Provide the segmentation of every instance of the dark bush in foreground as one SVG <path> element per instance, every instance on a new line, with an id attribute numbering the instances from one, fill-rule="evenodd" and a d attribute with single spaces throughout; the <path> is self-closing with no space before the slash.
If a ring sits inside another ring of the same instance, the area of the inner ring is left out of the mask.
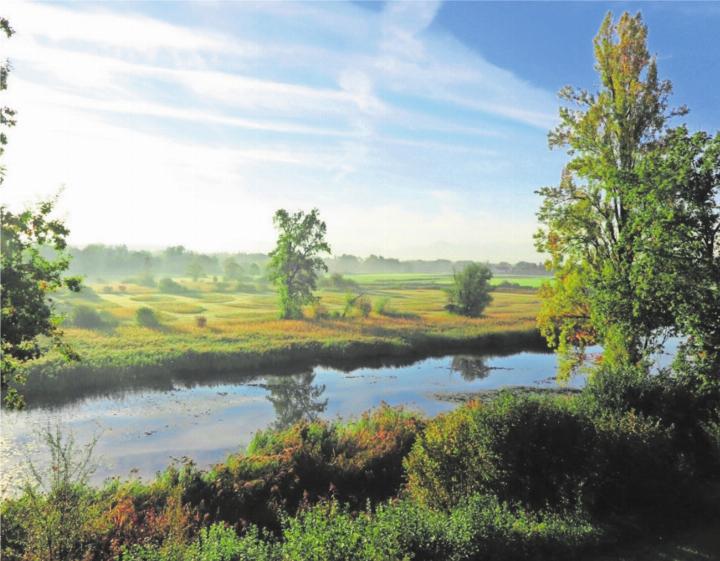
<path id="1" fill-rule="evenodd" d="M 588 460 L 594 444 L 594 431 L 590 421 L 572 411 L 558 399 L 529 399 L 504 395 L 488 405 L 475 403 L 458 409 L 434 421 L 418 439 L 406 462 L 410 492 L 420 501 L 433 506 L 447 508 L 473 493 L 481 492 L 493 494 L 505 500 L 518 501 L 530 507 L 539 508 L 547 504 L 558 505 L 578 495 L 588 476 Z"/>
<path id="2" fill-rule="evenodd" d="M 248 449 L 248 454 L 229 458 L 225 465 L 213 474 L 215 494 L 220 498 L 217 506 L 220 519 L 235 522 L 242 520 L 276 527 L 278 522 L 278 507 L 293 514 L 301 503 L 325 497 L 334 497 L 357 507 L 363 507 L 367 500 L 378 501 L 397 495 L 403 480 L 402 459 L 407 455 L 422 425 L 416 417 L 397 409 L 384 406 L 347 425 L 330 424 L 324 421 L 301 423 L 281 432 L 270 431 L 258 433 Z M 206 504 L 214 504 L 212 496 L 206 499 Z"/>
<path id="3" fill-rule="evenodd" d="M 581 397 L 516 397 L 506 394 L 488 404 L 470 404 L 426 422 L 406 412 L 384 406 L 351 423 L 301 422 L 287 429 L 258 432 L 246 454 L 234 455 L 205 473 L 188 464 L 168 468 L 150 483 L 113 481 L 96 490 L 80 482 L 74 488 L 83 500 L 60 505 L 72 531 L 62 534 L 73 559 L 138 561 L 301 560 L 543 560 L 582 559 L 586 549 L 697 513 L 703 487 L 719 474 L 700 470 L 687 449 L 719 439 L 717 412 L 699 413 L 697 425 L 706 439 L 678 445 L 683 413 L 672 408 L 685 407 L 683 383 L 657 394 L 668 401 L 657 404 L 652 384 L 607 379 L 593 384 Z M 53 490 L 47 496 L 27 494 L 2 501 L 3 560 L 46 559 L 37 521 L 49 521 L 57 534 L 56 502 L 59 495 Z M 718 396 L 705 387 L 693 403 L 714 403 Z"/>
<path id="4" fill-rule="evenodd" d="M 454 411 L 434 421 L 418 439 L 406 462 L 409 490 L 420 502 L 447 509 L 472 493 L 482 492 L 534 509 L 548 505 L 557 508 L 583 508 L 593 515 L 606 516 L 612 513 L 646 512 L 681 501 L 692 473 L 674 446 L 672 432 L 657 419 L 634 412 L 615 412 L 597 418 L 589 415 L 572 400 L 504 396 L 487 405 L 475 404 Z"/>
<path id="5" fill-rule="evenodd" d="M 381 505 L 373 512 L 369 510 L 354 514 L 334 501 L 320 504 L 285 520 L 280 538 L 276 540 L 252 527 L 241 538 L 227 527 L 217 524 L 201 532 L 197 539 L 186 545 L 131 548 L 123 558 L 127 561 L 257 560 L 348 561 L 400 561 L 410 559 L 418 561 L 466 561 L 492 559 L 515 561 L 542 559 L 575 559 L 578 553 L 597 543 L 601 532 L 586 520 L 576 516 L 562 517 L 548 513 L 530 515 L 512 509 L 493 498 L 473 495 L 447 514 L 407 501 Z"/>

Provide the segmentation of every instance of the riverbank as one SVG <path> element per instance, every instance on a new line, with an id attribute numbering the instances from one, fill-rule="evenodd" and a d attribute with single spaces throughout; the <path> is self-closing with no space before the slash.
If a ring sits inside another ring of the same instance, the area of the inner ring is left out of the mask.
<path id="1" fill-rule="evenodd" d="M 705 559 L 679 556 L 647 536 L 673 536 L 689 526 L 699 527 L 717 514 L 717 459 L 713 440 L 680 438 L 689 428 L 703 435 L 717 402 L 717 394 L 698 393 L 691 380 L 674 383 L 650 378 L 644 391 L 627 391 L 629 410 L 607 410 L 604 386 L 592 386 L 580 396 L 520 396 L 505 392 L 484 405 L 474 401 L 433 419 L 384 405 L 352 421 L 304 421 L 285 428 L 257 432 L 245 453 L 236 454 L 204 471 L 188 460 L 170 467 L 148 482 L 111 480 L 98 488 L 81 483 L 68 502 L 56 503 L 57 493 L 40 496 L 26 494 L 2 502 L 5 556 L 12 560 L 45 547 L 44 535 L 62 531 L 63 543 L 85 559 L 100 561 L 122 558 L 137 561 L 192 561 L 203 558 L 279 561 L 287 559 L 451 559 L 466 561 L 481 558 L 525 560 L 554 559 L 634 559 L 619 552 L 635 551 L 637 538 L 647 540 L 647 552 L 674 554 L 677 561 Z M 717 542 L 704 534 L 690 536 L 698 556 L 712 550 Z M 59 509 L 74 524 L 62 528 L 36 514 Z M 695 414 L 678 427 L 674 403 L 690 403 Z M 60 486 L 80 472 L 51 467 Z M 61 434 L 47 439 L 56 450 L 64 450 Z"/>
<path id="2" fill-rule="evenodd" d="M 100 286 L 77 297 L 66 295 L 59 300 L 69 315 L 78 307 L 91 305 L 105 319 L 105 324 L 91 328 L 66 327 L 66 339 L 81 357 L 81 361 L 69 363 L 51 355 L 31 366 L 23 391 L 29 406 L 42 405 L 44 396 L 69 389 L 81 396 L 139 387 L 160 387 L 172 379 L 251 375 L 265 369 L 304 368 L 321 364 L 341 369 L 353 369 L 359 362 L 377 361 L 378 365 L 408 363 L 424 356 L 433 356 L 455 352 L 504 353 L 547 348 L 535 327 L 535 316 L 540 303 L 536 293 L 497 292 L 482 318 L 466 318 L 449 314 L 443 308 L 446 296 L 442 289 L 366 289 L 370 302 L 384 301 L 383 311 L 372 311 L 366 318 L 359 315 L 283 321 L 275 319 L 275 301 L 272 293 L 234 294 L 203 291 L 196 285 L 192 294 L 170 296 L 153 289 L 129 285 L 124 292 L 101 293 Z M 134 319 L 137 309 L 144 306 L 153 308 L 162 322 L 157 328 L 139 327 Z M 326 291 L 319 293 L 329 315 L 342 309 L 345 294 Z"/>

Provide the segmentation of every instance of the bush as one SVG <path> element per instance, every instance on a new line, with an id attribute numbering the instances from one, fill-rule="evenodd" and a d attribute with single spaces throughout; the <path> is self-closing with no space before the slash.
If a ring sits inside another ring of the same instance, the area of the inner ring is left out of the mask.
<path id="1" fill-rule="evenodd" d="M 345 305 L 343 313 L 343 318 L 352 315 L 357 315 L 364 318 L 368 317 L 372 309 L 372 304 L 369 298 L 363 295 L 354 295 L 349 293 L 345 295 Z"/>
<path id="2" fill-rule="evenodd" d="M 185 294 L 190 291 L 185 287 L 179 283 L 168 277 L 160 279 L 158 286 L 158 291 L 171 294 Z"/>
<path id="3" fill-rule="evenodd" d="M 603 369 L 594 374 L 581 396 L 582 407 L 593 417 L 621 416 L 629 412 L 634 412 L 645 417 L 658 419 L 661 426 L 668 430 L 676 455 L 682 457 L 687 471 L 698 470 L 701 474 L 708 475 L 720 472 L 720 464 L 717 460 L 715 441 L 706 428 L 720 413 L 720 386 L 708 383 L 700 378 L 690 375 L 679 375 L 669 370 L 665 370 L 656 375 L 649 375 L 641 370 L 627 369 L 617 370 Z"/>
<path id="4" fill-rule="evenodd" d="M 207 325 L 207 318 L 204 316 L 196 316 L 195 319 L 195 323 L 197 327 L 202 328 L 206 327 Z"/>
<path id="5" fill-rule="evenodd" d="M 334 424 L 323 421 L 303 422 L 281 431 L 270 430 L 258 432 L 249 445 L 247 455 L 230 456 L 225 464 L 215 468 L 211 483 L 198 476 L 185 474 L 185 501 L 198 507 L 200 516 L 209 516 L 212 521 L 251 523 L 277 530 L 280 525 L 281 510 L 293 514 L 301 505 L 332 497 L 348 503 L 355 508 L 363 508 L 367 500 L 381 501 L 397 494 L 403 482 L 402 460 L 408 453 L 423 423 L 416 417 L 399 409 L 383 406 L 348 424 Z"/>
<path id="6" fill-rule="evenodd" d="M 373 303 L 373 310 L 376 314 L 381 315 L 385 315 L 390 309 L 389 305 L 390 299 L 386 297 L 376 299 Z"/>
<path id="7" fill-rule="evenodd" d="M 589 421 L 573 412 L 558 400 L 539 398 L 520 398 L 509 395 L 502 395 L 488 405 L 474 404 L 460 408 L 432 422 L 418 439 L 405 462 L 408 478 L 408 486 L 412 495 L 425 504 L 446 508 L 458 503 L 462 498 L 476 492 L 491 493 L 503 500 L 516 501 L 534 508 L 540 508 L 548 504 L 556 506 L 577 498 L 588 476 L 587 463 L 592 451 L 594 431 Z"/>
<path id="8" fill-rule="evenodd" d="M 222 524 L 213 524 L 209 528 L 201 530 L 195 540 L 188 544 L 174 544 L 164 547 L 142 546 L 134 546 L 124 551 L 122 557 L 123 561 L 262 561 L 279 560 L 277 553 L 277 548 L 269 536 L 262 534 L 254 527 L 249 529 L 243 537 L 239 537 L 234 530 Z"/>
<path id="9" fill-rule="evenodd" d="M 152 328 L 156 328 L 160 326 L 160 322 L 154 310 L 148 307 L 140 307 L 136 312 L 136 320 L 139 325 L 145 327 Z"/>
<path id="10" fill-rule="evenodd" d="M 248 283 L 242 282 L 238 282 L 235 286 L 235 291 L 243 293 L 257 293 L 258 289 L 255 285 Z"/>
<path id="11" fill-rule="evenodd" d="M 477 263 L 471 263 L 460 272 L 455 272 L 453 276 L 453 283 L 448 292 L 448 303 L 446 307 L 450 312 L 471 317 L 479 317 L 486 307 L 492 300 L 490 293 L 491 288 L 489 282 L 493 275 L 487 266 Z"/>
<path id="12" fill-rule="evenodd" d="M 324 277 L 319 280 L 319 286 L 330 290 L 345 291 L 356 291 L 359 287 L 358 283 L 354 280 L 345 278 L 341 273 L 334 273 L 328 277 Z"/>
<path id="13" fill-rule="evenodd" d="M 330 315 L 327 307 L 318 301 L 314 303 L 309 307 L 308 312 L 308 317 L 311 319 L 329 319 Z"/>
<path id="14" fill-rule="evenodd" d="M 81 305 L 73 308 L 71 319 L 71 324 L 76 327 L 87 329 L 100 329 L 107 327 L 107 323 L 96 309 L 86 305 Z"/>

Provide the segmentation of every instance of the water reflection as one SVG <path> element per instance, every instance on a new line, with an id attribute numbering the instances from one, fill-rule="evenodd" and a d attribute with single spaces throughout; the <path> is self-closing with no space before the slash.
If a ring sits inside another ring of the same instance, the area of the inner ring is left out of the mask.
<path id="1" fill-rule="evenodd" d="M 269 393 L 266 397 L 272 404 L 275 411 L 276 418 L 272 426 L 276 429 L 283 429 L 301 420 L 314 420 L 327 409 L 328 399 L 320 399 L 326 388 L 325 384 L 313 384 L 315 377 L 315 372 L 311 369 L 299 374 L 279 376 L 268 376 L 265 387 Z"/>
<path id="2" fill-rule="evenodd" d="M 468 355 L 458 355 L 453 357 L 450 367 L 451 371 L 459 373 L 464 380 L 469 381 L 477 380 L 486 378 L 492 369 L 487 366 L 483 357 Z"/>

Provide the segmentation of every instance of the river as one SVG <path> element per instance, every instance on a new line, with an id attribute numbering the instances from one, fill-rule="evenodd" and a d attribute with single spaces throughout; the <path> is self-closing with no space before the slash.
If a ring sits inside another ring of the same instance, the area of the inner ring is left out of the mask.
<path id="1" fill-rule="evenodd" d="M 481 391 L 511 386 L 555 387 L 556 356 L 549 353 L 523 351 L 507 355 L 459 354 L 427 358 L 402 364 L 378 360 L 341 369 L 318 366 L 249 375 L 226 373 L 220 376 L 190 376 L 185 372 L 175 378 L 171 372 L 162 387 L 110 391 L 105 395 L 75 396 L 66 390 L 56 393 L 48 392 L 40 404 L 29 403 L 25 411 L 15 412 L 3 411 L 2 435 L 3 487 L 10 488 L 18 481 L 28 454 L 41 464 L 45 456 L 38 440 L 43 429 L 59 425 L 67 434 L 70 430 L 79 444 L 98 437 L 94 455 L 100 463 L 93 479 L 97 483 L 111 476 L 150 478 L 175 458 L 189 457 L 203 467 L 223 460 L 230 453 L 244 450 L 256 431 L 270 427 L 284 427 L 302 418 L 348 419 L 383 403 L 400 405 L 432 416 L 455 407 L 457 403 L 444 399 L 444 394 Z M 568 384 L 578 388 L 585 381 L 577 377 Z"/>

